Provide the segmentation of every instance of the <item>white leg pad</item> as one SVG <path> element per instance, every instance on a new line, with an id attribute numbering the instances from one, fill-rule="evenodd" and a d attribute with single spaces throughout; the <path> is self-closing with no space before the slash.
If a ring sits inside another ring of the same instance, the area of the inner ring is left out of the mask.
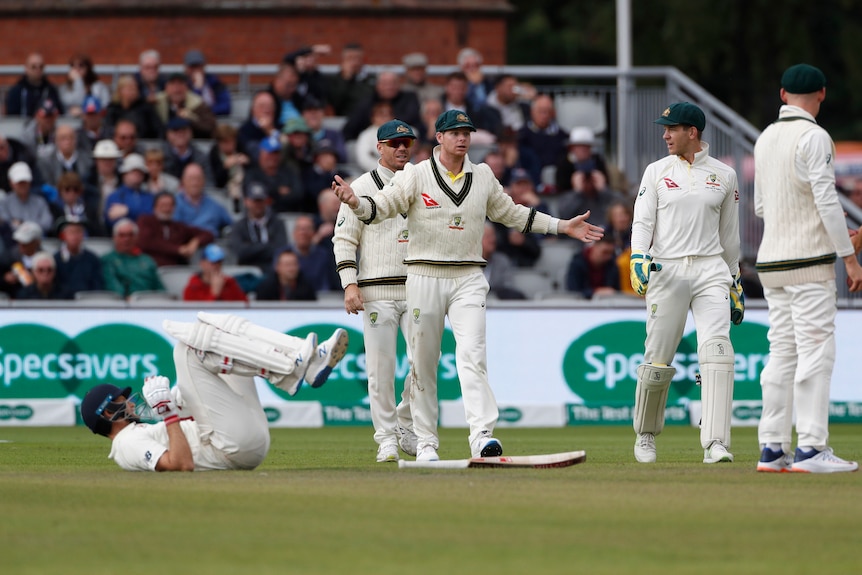
<path id="1" fill-rule="evenodd" d="M 635 407 L 633 419 L 634 431 L 639 434 L 644 433 L 660 434 L 663 429 L 665 418 L 665 410 L 670 384 L 677 369 L 670 366 L 658 366 L 650 364 L 641 364 L 637 370 L 638 378 L 636 390 Z"/>
<path id="2" fill-rule="evenodd" d="M 702 414 L 701 427 L 701 443 L 705 450 L 714 441 L 719 441 L 726 447 L 730 447 L 732 406 L 734 379 L 734 352 L 731 342 L 725 338 L 712 338 L 701 345 L 698 351 L 701 379 Z"/>
<path id="3" fill-rule="evenodd" d="M 296 349 L 303 345 L 303 339 L 257 325 L 246 319 L 233 314 L 218 314 L 206 312 L 198 312 L 197 317 L 200 322 L 214 326 L 225 332 L 255 340 L 267 342 L 284 349 Z"/>

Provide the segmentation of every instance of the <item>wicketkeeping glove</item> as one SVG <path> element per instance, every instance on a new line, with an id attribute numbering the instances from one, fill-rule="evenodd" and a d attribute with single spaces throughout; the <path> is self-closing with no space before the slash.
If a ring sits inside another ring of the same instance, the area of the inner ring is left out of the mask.
<path id="1" fill-rule="evenodd" d="M 177 407 L 173 400 L 170 389 L 170 380 L 166 377 L 157 375 L 145 378 L 144 384 L 142 390 L 144 397 L 148 404 L 159 416 L 163 417 L 166 424 L 176 423 L 180 419 Z"/>
<path id="2" fill-rule="evenodd" d="M 741 273 L 738 272 L 732 282 L 729 296 L 730 304 L 731 320 L 734 325 L 738 325 L 742 323 L 744 315 L 744 308 L 745 306 L 743 288 L 741 282 Z"/>
<path id="3" fill-rule="evenodd" d="M 630 281 L 633 289 L 640 295 L 645 295 L 647 291 L 651 271 L 660 271 L 662 268 L 661 264 L 653 262 L 651 255 L 638 251 L 633 251 L 630 258 Z"/>

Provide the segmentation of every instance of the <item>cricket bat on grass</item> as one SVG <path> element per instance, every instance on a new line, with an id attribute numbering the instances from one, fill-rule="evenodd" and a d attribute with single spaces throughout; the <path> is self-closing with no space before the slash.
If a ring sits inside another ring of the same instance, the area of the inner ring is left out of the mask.
<path id="1" fill-rule="evenodd" d="M 489 468 L 529 468 L 538 469 L 568 467 L 586 461 L 586 451 L 573 451 L 552 454 L 515 456 L 483 457 L 458 460 L 419 461 L 399 460 L 399 468 L 448 469 Z"/>

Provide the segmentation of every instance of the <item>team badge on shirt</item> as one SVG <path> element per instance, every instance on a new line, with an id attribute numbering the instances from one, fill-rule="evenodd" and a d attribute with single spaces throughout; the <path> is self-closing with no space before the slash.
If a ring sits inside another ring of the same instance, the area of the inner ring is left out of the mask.
<path id="1" fill-rule="evenodd" d="M 408 236 L 409 233 L 407 229 L 402 229 L 404 230 L 401 230 L 398 236 L 397 241 L 399 243 L 406 243 L 409 241 Z"/>
<path id="2" fill-rule="evenodd" d="M 378 318 L 378 312 L 371 312 L 369 315 L 369 319 L 372 328 L 376 328 L 377 327 L 376 323 Z"/>
<path id="3" fill-rule="evenodd" d="M 706 185 L 712 187 L 720 187 L 721 185 L 717 175 L 714 173 L 712 173 L 707 176 Z"/>
<path id="4" fill-rule="evenodd" d="M 449 221 L 448 225 L 449 229 L 458 230 L 464 230 L 463 223 L 463 219 L 461 215 L 457 215 L 452 217 Z"/>
<path id="5" fill-rule="evenodd" d="M 435 201 L 432 197 L 426 193 L 422 193 L 421 196 L 426 207 L 428 209 L 440 208 L 441 207 L 439 203 Z"/>
<path id="6" fill-rule="evenodd" d="M 412 312 L 413 318 L 413 320 L 415 324 L 419 324 L 420 318 L 420 309 L 418 308 L 413 308 Z"/>

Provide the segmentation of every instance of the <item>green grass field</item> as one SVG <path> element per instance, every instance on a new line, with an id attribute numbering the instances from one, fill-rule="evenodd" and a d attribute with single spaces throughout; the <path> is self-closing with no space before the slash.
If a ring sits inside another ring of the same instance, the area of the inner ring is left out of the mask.
<path id="1" fill-rule="evenodd" d="M 106 458 L 110 443 L 82 428 L 0 428 L 0 563 L 4 574 L 140 573 L 463 574 L 559 574 L 858 573 L 862 514 L 862 474 L 813 475 L 756 473 L 757 446 L 754 428 L 734 429 L 735 464 L 702 465 L 697 429 L 672 427 L 658 438 L 659 463 L 650 466 L 635 464 L 632 455 L 633 432 L 627 427 L 574 427 L 558 429 L 500 429 L 497 433 L 509 455 L 587 450 L 587 462 L 570 468 L 541 470 L 399 470 L 396 465 L 375 463 L 371 428 L 275 429 L 268 461 L 255 471 L 184 474 L 127 473 Z M 862 459 L 862 426 L 832 426 L 832 446 L 844 458 Z M 451 459 L 467 457 L 466 429 L 442 429 L 440 457 Z"/>

